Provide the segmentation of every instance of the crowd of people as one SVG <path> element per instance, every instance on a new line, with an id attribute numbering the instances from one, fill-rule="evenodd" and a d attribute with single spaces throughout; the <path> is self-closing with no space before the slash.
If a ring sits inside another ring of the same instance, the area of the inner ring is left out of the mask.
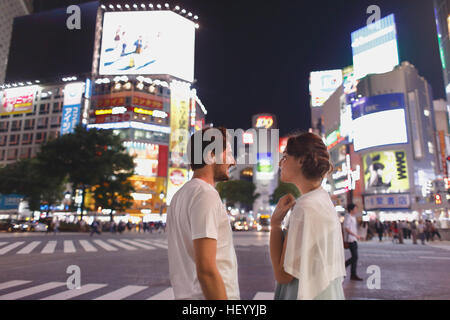
<path id="1" fill-rule="evenodd" d="M 72 225 L 71 231 L 90 232 L 91 236 L 95 234 L 101 234 L 102 232 L 106 232 L 117 233 L 121 234 L 125 232 L 132 232 L 145 233 L 147 232 L 151 233 L 155 232 L 162 233 L 166 231 L 166 225 L 163 221 L 149 222 L 145 222 L 141 221 L 137 224 L 130 221 L 126 223 L 123 221 L 118 222 L 113 221 L 103 222 L 95 218 L 90 225 L 84 220 L 78 221 L 74 223 L 63 222 L 67 225 Z M 53 232 L 54 233 L 60 232 L 61 221 L 57 219 L 53 219 L 52 221 L 48 222 L 48 226 L 47 233 Z"/>
<path id="2" fill-rule="evenodd" d="M 417 244 L 419 239 L 423 245 L 426 242 L 433 241 L 436 239 L 442 240 L 442 239 L 435 221 L 430 220 L 406 221 L 402 220 L 394 221 L 386 221 L 382 222 L 378 219 L 373 223 L 369 225 L 366 221 L 361 227 L 366 230 L 367 234 L 364 240 L 369 240 L 376 234 L 381 243 L 384 239 L 389 239 L 395 243 L 403 244 L 405 239 L 412 239 L 413 244 Z"/>

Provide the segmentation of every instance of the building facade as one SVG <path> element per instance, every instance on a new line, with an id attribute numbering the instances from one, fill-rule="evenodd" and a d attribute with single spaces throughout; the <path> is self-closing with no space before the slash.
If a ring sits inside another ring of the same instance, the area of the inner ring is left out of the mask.
<path id="1" fill-rule="evenodd" d="M 20 16 L 26 15 L 32 12 L 32 0 L 2 0 L 0 3 L 0 83 L 3 83 L 5 79 L 5 75 L 8 57 L 14 18 Z"/>

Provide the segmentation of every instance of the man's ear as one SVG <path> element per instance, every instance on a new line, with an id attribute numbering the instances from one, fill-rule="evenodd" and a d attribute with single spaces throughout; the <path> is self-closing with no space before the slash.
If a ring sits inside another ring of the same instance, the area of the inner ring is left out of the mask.
<path id="1" fill-rule="evenodd" d="M 208 152 L 206 156 L 205 163 L 208 165 L 214 164 L 216 163 L 216 159 L 215 154 L 211 151 L 209 152 Z"/>

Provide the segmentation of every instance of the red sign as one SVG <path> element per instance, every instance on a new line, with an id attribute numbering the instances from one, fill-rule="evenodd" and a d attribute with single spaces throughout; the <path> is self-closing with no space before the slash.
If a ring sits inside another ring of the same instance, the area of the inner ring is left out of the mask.
<path id="1" fill-rule="evenodd" d="M 186 180 L 184 173 L 180 170 L 179 169 L 172 171 L 169 178 L 171 182 L 174 186 L 179 186 L 183 184 Z"/>
<path id="2" fill-rule="evenodd" d="M 146 107 L 158 109 L 163 109 L 163 102 L 161 101 L 156 100 L 143 97 L 134 96 L 132 100 L 132 104 L 136 106 Z"/>
<path id="3" fill-rule="evenodd" d="M 254 142 L 253 134 L 250 132 L 245 132 L 243 135 L 243 143 L 246 144 L 253 144 Z"/>
<path id="4" fill-rule="evenodd" d="M 285 151 L 287 145 L 288 139 L 287 137 L 283 138 L 280 138 L 279 143 L 279 152 L 282 153 Z"/>
<path id="5" fill-rule="evenodd" d="M 119 97 L 115 98 L 111 98 L 99 99 L 97 103 L 97 108 L 111 107 L 116 106 L 124 106 L 126 101 L 125 97 Z"/>

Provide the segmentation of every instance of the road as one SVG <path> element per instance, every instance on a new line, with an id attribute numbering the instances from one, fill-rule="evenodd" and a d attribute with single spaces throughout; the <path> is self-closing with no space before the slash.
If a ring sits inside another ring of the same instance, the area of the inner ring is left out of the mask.
<path id="1" fill-rule="evenodd" d="M 173 298 L 168 272 L 167 247 L 167 239 L 164 233 L 147 234 L 132 232 L 120 235 L 105 233 L 91 237 L 87 234 L 76 233 L 54 234 L 0 234 L 0 300 L 14 300 L 21 299 L 36 300 L 40 299 L 59 300 L 71 299 L 88 300 L 99 299 L 128 300 L 144 300 L 148 299 L 169 300 Z M 348 276 L 344 282 L 346 299 L 450 299 L 450 279 L 447 274 L 450 267 L 450 245 L 437 242 L 432 243 L 443 247 L 427 245 L 412 245 L 408 239 L 402 246 L 388 240 L 381 243 L 377 241 L 363 242 L 359 244 L 358 274 L 366 280 L 362 282 L 350 281 Z M 241 299 L 250 300 L 273 299 L 274 282 L 268 249 L 268 234 L 255 232 L 234 232 L 234 241 L 238 258 Z M 80 269 L 81 289 L 71 291 L 67 287 L 67 280 L 73 274 L 65 272 L 70 265 Z M 378 266 L 380 273 L 380 289 L 368 289 L 367 280 L 372 274 L 367 272 L 368 266 Z M 345 257 L 350 257 L 347 249 Z"/>

